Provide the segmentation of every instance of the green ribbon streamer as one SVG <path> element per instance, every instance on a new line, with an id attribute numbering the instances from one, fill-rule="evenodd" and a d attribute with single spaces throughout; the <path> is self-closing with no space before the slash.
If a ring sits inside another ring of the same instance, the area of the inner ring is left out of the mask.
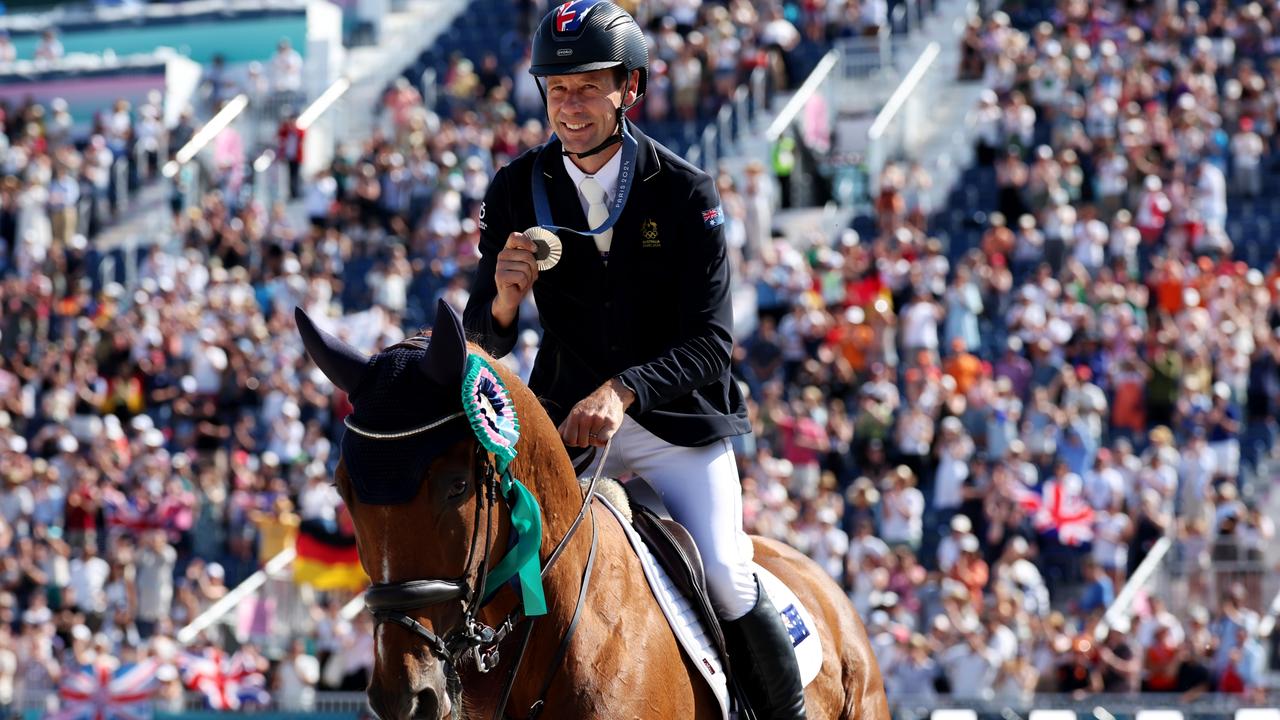
<path id="1" fill-rule="evenodd" d="M 512 532 L 516 533 L 517 542 L 510 552 L 499 561 L 489 573 L 483 593 L 484 597 L 489 597 L 514 576 L 518 581 L 525 615 L 531 617 L 545 615 L 547 611 L 545 593 L 541 578 L 541 571 L 539 554 L 542 536 L 541 510 L 536 498 L 526 486 L 508 473 L 503 476 L 503 494 L 510 506 Z"/>

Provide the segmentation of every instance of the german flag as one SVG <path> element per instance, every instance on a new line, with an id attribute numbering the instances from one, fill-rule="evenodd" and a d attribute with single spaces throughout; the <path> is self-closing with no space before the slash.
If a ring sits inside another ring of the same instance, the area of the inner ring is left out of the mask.
<path id="1" fill-rule="evenodd" d="M 296 558 L 293 563 L 295 583 L 311 585 L 318 590 L 344 590 L 359 591 L 368 586 L 369 580 L 361 567 L 354 536 L 345 534 L 329 528 L 321 520 L 308 519 L 300 524 L 296 542 Z"/>

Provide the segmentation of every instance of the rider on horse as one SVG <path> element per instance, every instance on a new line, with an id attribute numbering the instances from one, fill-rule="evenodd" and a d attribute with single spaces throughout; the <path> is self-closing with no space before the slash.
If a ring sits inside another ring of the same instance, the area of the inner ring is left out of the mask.
<path id="1" fill-rule="evenodd" d="M 732 311 L 723 212 L 713 179 L 639 131 L 624 115 L 645 93 L 649 58 L 643 32 L 629 13 L 608 0 L 578 0 L 561 4 L 544 17 L 533 39 L 531 71 L 543 95 L 554 137 L 497 172 L 480 213 L 482 258 L 465 314 L 465 326 L 488 351 L 500 358 L 515 347 L 520 304 L 533 291 L 544 336 L 530 379 L 569 448 L 603 448 L 604 473 L 615 476 L 632 471 L 658 488 L 673 516 L 689 530 L 702 554 L 710 598 L 724 629 L 733 669 L 761 718 L 805 718 L 804 694 L 791 640 L 778 613 L 751 570 L 753 544 L 743 530 L 741 486 L 730 438 L 750 431 L 743 394 L 730 374 Z M 521 229 L 561 230 L 558 265 Z"/>

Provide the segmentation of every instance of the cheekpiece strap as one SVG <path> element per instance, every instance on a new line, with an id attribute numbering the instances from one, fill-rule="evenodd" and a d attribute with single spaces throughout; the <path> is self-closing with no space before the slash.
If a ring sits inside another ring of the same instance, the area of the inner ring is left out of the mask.
<path id="1" fill-rule="evenodd" d="M 516 446 L 520 435 L 520 428 L 514 402 L 498 374 L 484 358 L 472 354 L 468 356 L 462 391 L 462 403 L 474 433 L 481 444 L 493 457 L 500 480 L 500 490 L 510 509 L 510 523 L 517 542 L 488 574 L 481 596 L 488 598 L 505 583 L 515 578 L 519 586 L 524 615 L 531 617 L 544 615 L 546 611 L 545 591 L 542 583 L 539 553 L 542 539 L 541 508 L 531 491 L 511 474 L 511 465 L 517 454 Z"/>

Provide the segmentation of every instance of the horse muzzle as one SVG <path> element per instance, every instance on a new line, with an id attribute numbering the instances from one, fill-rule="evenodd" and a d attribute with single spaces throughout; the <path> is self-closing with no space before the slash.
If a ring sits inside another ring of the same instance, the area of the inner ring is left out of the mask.
<path id="1" fill-rule="evenodd" d="M 400 688 L 387 688 L 371 685 L 367 693 L 370 706 L 381 720 L 446 720 L 451 717 L 453 707 L 448 692 L 442 688 L 427 688 L 415 693 L 406 692 Z"/>

